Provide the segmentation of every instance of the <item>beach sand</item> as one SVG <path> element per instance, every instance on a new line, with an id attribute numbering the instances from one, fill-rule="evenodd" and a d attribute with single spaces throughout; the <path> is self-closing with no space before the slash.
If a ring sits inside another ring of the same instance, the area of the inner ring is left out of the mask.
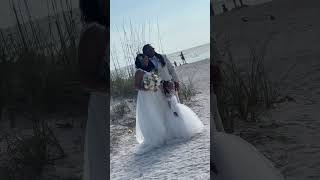
<path id="1" fill-rule="evenodd" d="M 60 159 L 54 161 L 54 163 L 45 165 L 41 175 L 39 178 L 45 180 L 58 180 L 65 179 L 80 180 L 83 172 L 83 156 L 84 138 L 84 134 L 85 130 L 83 124 L 86 120 L 86 113 L 80 113 L 75 115 L 59 114 L 42 115 L 40 119 L 45 119 L 58 141 L 64 151 L 66 156 Z M 12 135 L 14 131 L 21 137 L 30 137 L 32 134 L 32 121 L 22 116 L 17 117 L 17 125 L 15 130 L 9 128 L 7 120 L 0 123 L 1 133 L 0 135 L 3 135 L 4 131 L 8 132 Z M 2 160 L 5 159 L 4 155 L 7 156 L 5 153 L 7 149 L 7 145 L 5 139 L 0 139 L 0 153 L 1 165 L 3 164 Z M 58 152 L 56 146 L 48 146 L 50 152 L 54 153 Z M 0 167 L 0 179 L 6 179 L 4 172 Z M 60 127 L 56 124 L 69 124 L 64 127 Z M 9 138 L 11 142 L 14 138 Z"/>
<path id="2" fill-rule="evenodd" d="M 110 122 L 111 155 L 111 175 L 112 179 L 147 179 L 157 177 L 161 179 L 178 177 L 196 179 L 209 179 L 209 160 L 210 154 L 209 150 L 210 144 L 209 113 L 210 102 L 209 99 L 209 59 L 179 66 L 177 71 L 181 80 L 186 81 L 191 78 L 198 92 L 187 104 L 198 114 L 205 126 L 204 131 L 198 136 L 187 142 L 180 142 L 157 149 L 143 156 L 138 157 L 134 155 L 134 148 L 137 143 L 134 130 L 135 126 L 135 99 L 127 99 L 125 100 L 129 107 L 130 111 L 124 115 L 121 119 L 117 119 L 117 123 Z M 85 124 L 87 118 L 86 111 L 86 106 L 82 109 L 72 113 L 67 113 L 40 114 L 41 119 L 45 119 L 66 154 L 64 158 L 54 161 L 54 164 L 45 166 L 40 179 L 47 180 L 58 180 L 65 179 L 74 180 L 81 179 L 83 174 L 83 155 Z M 32 121 L 24 114 L 17 114 L 15 118 L 16 120 L 16 126 L 15 130 L 10 128 L 10 124 L 8 120 L 0 120 L 0 137 L 2 137 L 4 131 L 11 132 L 15 131 L 19 134 L 28 135 L 32 135 Z M 6 147 L 5 139 L 0 138 L 0 160 L 4 158 Z M 4 171 L 0 167 L 0 179 L 4 178 Z M 58 124 L 68 124 L 72 126 L 59 127 Z M 111 112 L 111 119 L 115 118 Z"/>
<path id="3" fill-rule="evenodd" d="M 209 162 L 210 158 L 210 127 L 209 123 L 210 115 L 210 98 L 209 83 L 210 79 L 209 74 L 209 59 L 204 60 L 180 66 L 176 70 L 181 81 L 187 81 L 190 77 L 198 93 L 188 103 L 189 107 L 200 117 L 205 126 L 204 131 L 187 142 L 178 142 L 174 144 L 164 145 L 159 148 L 150 151 L 142 155 L 135 155 L 134 152 L 137 142 L 134 135 L 134 124 L 129 128 L 124 126 L 116 125 L 111 125 L 111 136 L 117 136 L 112 144 L 113 148 L 113 152 L 111 154 L 111 179 L 117 180 L 118 179 L 201 179 L 201 180 L 210 178 L 210 166 Z M 129 121 L 135 122 L 135 101 L 131 101 L 131 103 L 127 101 L 131 110 L 131 112 L 124 117 L 123 124 L 133 124 L 127 122 Z M 133 132 L 129 133 L 127 132 L 131 129 Z"/>

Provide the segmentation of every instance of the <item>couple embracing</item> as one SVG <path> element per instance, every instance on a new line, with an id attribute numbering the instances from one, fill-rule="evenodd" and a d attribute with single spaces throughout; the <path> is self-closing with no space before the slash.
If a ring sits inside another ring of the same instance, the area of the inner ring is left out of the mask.
<path id="1" fill-rule="evenodd" d="M 203 125 L 201 121 L 195 113 L 190 108 L 185 105 L 180 103 L 177 93 L 179 89 L 179 80 L 177 75 L 173 66 L 166 56 L 156 53 L 153 47 L 149 43 L 143 47 L 143 54 L 138 54 L 135 61 L 136 70 L 134 86 L 138 91 L 136 111 L 136 138 L 139 144 L 137 151 L 137 154 L 141 154 L 161 145 L 174 139 L 187 139 L 198 133 L 203 129 Z"/>

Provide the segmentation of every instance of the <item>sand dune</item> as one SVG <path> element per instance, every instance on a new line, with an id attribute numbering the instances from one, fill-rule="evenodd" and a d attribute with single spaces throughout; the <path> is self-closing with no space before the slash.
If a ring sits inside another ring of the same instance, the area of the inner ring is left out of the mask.
<path id="1" fill-rule="evenodd" d="M 285 176 L 287 180 L 316 179 L 320 179 L 320 140 L 319 142 L 320 116 L 319 112 L 320 106 L 320 55 L 319 51 L 320 45 L 320 23 L 317 22 L 320 15 L 320 2 L 316 0 L 308 0 L 304 1 L 296 0 L 274 0 L 273 2 L 233 11 L 214 17 L 213 19 L 215 23 L 214 30 L 217 36 L 217 42 L 219 47 L 223 47 L 224 42 L 229 39 L 232 45 L 231 48 L 235 55 L 235 60 L 239 66 L 243 65 L 247 62 L 248 56 L 248 44 L 252 44 L 256 47 L 261 47 L 267 39 L 269 42 L 267 47 L 265 63 L 271 79 L 277 83 L 279 91 L 283 97 L 285 96 L 290 97 L 278 104 L 263 115 L 258 123 L 250 124 L 239 123 L 237 128 L 240 135 L 254 145 L 280 168 Z M 276 18 L 272 21 L 268 17 L 271 13 Z M 240 17 L 246 17 L 249 22 L 243 22 Z"/>
<path id="2" fill-rule="evenodd" d="M 210 131 L 209 120 L 210 116 L 209 85 L 209 59 L 193 63 L 192 63 L 178 67 L 177 71 L 181 80 L 187 80 L 191 77 L 195 85 L 196 89 L 199 93 L 191 100 L 190 105 L 192 109 L 200 118 L 206 127 L 203 132 L 189 141 L 185 142 L 178 142 L 174 144 L 166 145 L 139 156 L 134 154 L 135 146 L 138 145 L 134 136 L 134 132 L 130 133 L 125 133 L 120 136 L 112 154 L 111 155 L 111 178 L 116 180 L 119 179 L 199 179 L 204 180 L 210 178 L 210 166 L 209 162 L 210 158 Z M 111 133 L 116 133 L 120 131 L 120 127 L 111 126 Z M 134 107 L 132 107 L 133 111 L 131 114 L 132 119 L 134 122 Z"/>

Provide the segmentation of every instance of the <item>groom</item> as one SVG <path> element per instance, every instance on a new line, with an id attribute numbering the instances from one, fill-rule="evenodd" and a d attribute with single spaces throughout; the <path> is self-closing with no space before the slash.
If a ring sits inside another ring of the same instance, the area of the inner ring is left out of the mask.
<path id="1" fill-rule="evenodd" d="M 147 55 L 149 58 L 150 62 L 152 62 L 152 63 L 157 70 L 160 60 L 159 58 L 163 57 L 161 58 L 164 60 L 167 67 L 170 75 L 171 75 L 172 79 L 173 83 L 174 82 L 175 89 L 178 93 L 179 87 L 179 80 L 174 68 L 174 67 L 167 57 L 166 55 L 162 55 L 155 52 L 154 48 L 149 44 L 145 44 L 143 48 L 143 54 Z"/>

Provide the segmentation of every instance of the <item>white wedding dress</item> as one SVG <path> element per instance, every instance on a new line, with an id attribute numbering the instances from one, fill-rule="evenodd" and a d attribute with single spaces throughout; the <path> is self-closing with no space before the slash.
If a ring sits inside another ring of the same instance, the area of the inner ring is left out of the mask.
<path id="1" fill-rule="evenodd" d="M 109 110 L 108 95 L 107 93 L 97 92 L 89 88 L 90 96 L 88 106 L 88 120 L 87 118 L 85 137 L 84 155 L 83 180 L 105 180 L 109 179 L 109 168 L 108 170 L 109 162 L 109 145 L 108 129 L 109 127 L 107 122 L 109 114 L 108 112 Z M 97 23 L 91 23 L 82 29 L 82 33 L 95 26 L 97 26 L 100 28 L 105 28 Z M 104 62 L 108 62 L 106 57 Z"/>
<path id="2" fill-rule="evenodd" d="M 203 124 L 199 118 L 190 108 L 183 104 L 178 103 L 176 96 L 171 97 L 171 109 L 168 103 L 168 98 L 159 90 L 155 92 L 151 91 L 139 91 L 137 96 L 136 119 L 136 138 L 139 144 L 137 150 L 137 154 L 141 154 L 149 150 L 159 146 L 174 139 L 186 139 L 191 137 L 196 134 L 201 132 L 203 128 Z M 166 66 L 162 67 L 160 64 L 158 70 L 161 80 L 170 80 L 171 77 Z M 177 116 L 174 115 L 173 111 L 179 115 Z"/>

